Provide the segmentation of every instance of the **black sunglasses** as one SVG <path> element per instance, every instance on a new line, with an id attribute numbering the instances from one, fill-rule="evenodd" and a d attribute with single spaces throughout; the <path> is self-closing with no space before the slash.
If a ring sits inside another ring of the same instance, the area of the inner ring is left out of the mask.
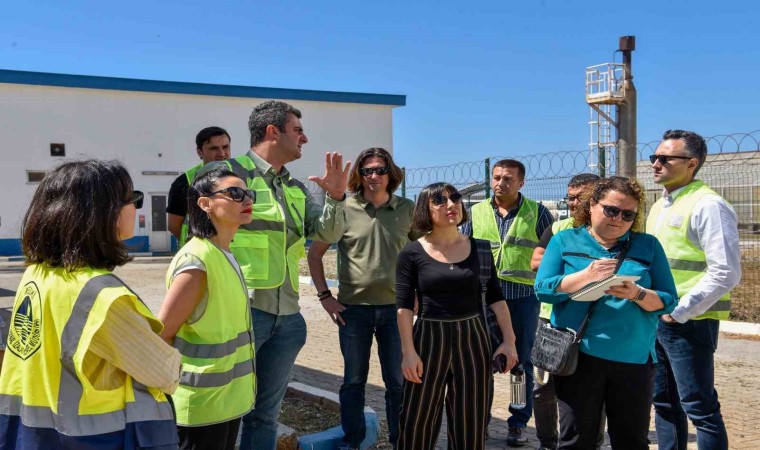
<path id="1" fill-rule="evenodd" d="M 580 195 L 567 195 L 564 199 L 568 202 L 573 202 L 580 199 Z"/>
<path id="2" fill-rule="evenodd" d="M 675 159 L 680 159 L 687 160 L 692 159 L 692 157 L 684 156 L 661 155 L 649 155 L 649 159 L 652 165 L 657 161 L 662 165 L 667 164 L 670 160 Z"/>
<path id="3" fill-rule="evenodd" d="M 256 199 L 255 191 L 243 189 L 243 188 L 233 186 L 216 191 L 211 193 L 206 196 L 208 197 L 222 193 L 229 193 L 231 199 L 236 202 L 242 203 L 246 197 L 250 198 L 253 203 L 255 203 L 255 197 Z"/>
<path id="4" fill-rule="evenodd" d="M 364 177 L 368 177 L 374 174 L 381 176 L 388 174 L 389 170 L 388 167 L 376 167 L 372 168 L 368 167 L 366 168 L 360 168 L 359 173 Z"/>
<path id="5" fill-rule="evenodd" d="M 144 197 L 144 195 L 142 191 L 133 190 L 131 197 L 124 202 L 125 205 L 130 204 L 134 204 L 136 209 L 141 209 L 143 205 Z"/>
<path id="6" fill-rule="evenodd" d="M 448 196 L 441 193 L 438 193 L 431 196 L 431 201 L 434 206 L 442 206 L 448 203 L 449 199 L 450 201 L 455 204 L 459 203 L 463 197 L 461 193 L 457 192 L 452 192 Z"/>
<path id="7" fill-rule="evenodd" d="M 612 218 L 616 217 L 620 214 L 622 214 L 622 220 L 628 222 L 632 222 L 637 218 L 638 212 L 634 210 L 627 210 L 612 206 L 600 204 L 603 209 L 603 214 L 607 217 Z"/>

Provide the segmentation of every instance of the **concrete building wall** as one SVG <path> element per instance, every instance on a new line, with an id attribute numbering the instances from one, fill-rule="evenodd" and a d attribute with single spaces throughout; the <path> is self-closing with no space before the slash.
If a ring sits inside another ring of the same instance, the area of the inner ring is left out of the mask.
<path id="1" fill-rule="evenodd" d="M 46 171 L 66 160 L 87 158 L 118 159 L 128 168 L 136 188 L 148 194 L 142 210 L 138 211 L 136 234 L 149 237 L 151 251 L 166 251 L 170 244 L 168 232 L 153 232 L 154 225 L 162 220 L 158 207 L 177 174 L 198 163 L 194 139 L 200 129 L 213 125 L 224 127 L 231 135 L 233 157 L 249 150 L 250 136 L 246 124 L 253 107 L 269 98 L 237 97 L 115 90 L 4 83 L 0 83 L 0 139 L 2 143 L 0 171 L 0 254 L 15 254 L 22 219 L 37 185 L 28 181 L 28 171 Z M 393 151 L 392 105 L 300 100 L 284 100 L 303 111 L 302 122 L 309 141 L 303 148 L 303 157 L 287 166 L 293 175 L 304 180 L 309 175 L 323 175 L 325 151 L 340 151 L 351 160 L 366 147 L 380 146 Z M 64 143 L 66 154 L 64 158 L 51 156 L 50 143 Z"/>

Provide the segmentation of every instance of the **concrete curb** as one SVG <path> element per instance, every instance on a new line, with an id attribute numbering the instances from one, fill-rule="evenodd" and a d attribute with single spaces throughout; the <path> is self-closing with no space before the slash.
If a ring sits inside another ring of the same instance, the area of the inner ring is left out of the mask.
<path id="1" fill-rule="evenodd" d="M 337 448 L 340 443 L 343 436 L 341 425 L 321 432 L 298 437 L 299 450 L 333 450 Z M 292 382 L 288 384 L 288 390 L 293 394 L 314 401 L 328 409 L 339 411 L 339 396 L 335 393 L 296 382 Z M 375 411 L 370 406 L 365 406 L 364 411 L 364 415 L 366 427 L 366 435 L 364 440 L 360 446 L 360 450 L 365 450 L 377 442 L 380 431 L 378 417 Z"/>

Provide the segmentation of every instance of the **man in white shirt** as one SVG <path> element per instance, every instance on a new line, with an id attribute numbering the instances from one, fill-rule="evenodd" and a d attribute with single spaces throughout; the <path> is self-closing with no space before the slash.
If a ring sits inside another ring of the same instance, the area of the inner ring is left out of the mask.
<path id="1" fill-rule="evenodd" d="M 653 205 L 647 221 L 647 232 L 658 237 L 666 252 L 680 299 L 674 311 L 661 317 L 656 342 L 656 379 L 654 401 L 659 449 L 686 449 L 688 433 L 687 416 L 696 428 L 699 449 L 719 450 L 728 448 L 728 440 L 714 383 L 713 355 L 717 345 L 720 320 L 727 320 L 730 310 L 730 292 L 739 282 L 741 275 L 737 214 L 727 202 L 695 176 L 706 159 L 707 149 L 704 139 L 693 131 L 669 130 L 650 159 L 654 173 L 654 181 L 664 187 L 662 198 Z"/>

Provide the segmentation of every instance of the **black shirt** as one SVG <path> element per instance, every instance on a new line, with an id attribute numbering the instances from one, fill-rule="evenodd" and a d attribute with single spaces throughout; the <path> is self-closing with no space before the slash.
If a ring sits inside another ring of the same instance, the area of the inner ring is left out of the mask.
<path id="1" fill-rule="evenodd" d="M 175 179 L 170 188 L 168 198 L 168 202 L 166 210 L 167 213 L 185 217 L 187 213 L 187 197 L 189 185 L 186 174 L 182 173 Z"/>
<path id="2" fill-rule="evenodd" d="M 428 255 L 419 241 L 410 242 L 399 254 L 396 272 L 396 298 L 397 308 L 414 309 L 415 291 L 420 302 L 420 317 L 434 319 L 457 319 L 480 313 L 480 286 L 478 253 L 474 239 L 470 238 L 471 252 L 465 260 L 453 264 L 440 262 Z M 504 299 L 496 274 L 495 266 L 492 264 L 492 272 L 487 287 L 486 303 L 491 304 Z"/>

